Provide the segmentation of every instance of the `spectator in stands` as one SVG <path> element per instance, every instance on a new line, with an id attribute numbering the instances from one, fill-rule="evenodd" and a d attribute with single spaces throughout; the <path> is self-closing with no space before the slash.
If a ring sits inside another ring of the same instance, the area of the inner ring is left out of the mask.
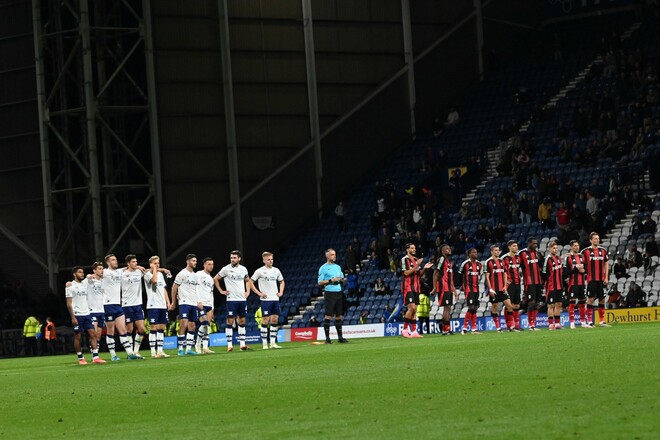
<path id="1" fill-rule="evenodd" d="M 609 309 L 614 309 L 619 308 L 619 304 L 621 300 L 621 294 L 618 290 L 616 284 L 615 284 L 610 291 L 608 295 L 608 298 L 606 304 L 606 308 Z"/>
<path id="2" fill-rule="evenodd" d="M 450 189 L 454 195 L 454 205 L 459 206 L 462 198 L 462 194 L 461 169 L 457 168 L 453 170 L 452 175 L 449 180 L 448 185 Z"/>
<path id="3" fill-rule="evenodd" d="M 588 191 L 586 193 L 586 205 L 585 203 L 586 212 L 590 215 L 592 219 L 596 219 L 595 218 L 598 212 L 599 203 L 592 192 Z"/>
<path id="4" fill-rule="evenodd" d="M 626 264 L 629 268 L 634 267 L 638 267 L 636 268 L 642 267 L 643 263 L 643 258 L 641 253 L 637 249 L 636 245 L 632 245 L 629 247 L 628 254 L 626 260 Z"/>
<path id="5" fill-rule="evenodd" d="M 344 256 L 345 269 L 355 271 L 359 265 L 360 257 L 358 250 L 353 249 L 353 245 L 349 244 L 347 247 L 346 252 Z"/>
<path id="6" fill-rule="evenodd" d="M 543 229 L 552 229 L 554 225 L 553 224 L 551 218 L 552 205 L 549 199 L 545 198 L 539 206 L 537 212 L 538 221 Z"/>
<path id="7" fill-rule="evenodd" d="M 518 201 L 518 207 L 519 211 L 520 223 L 527 224 L 531 223 L 531 213 L 528 202 L 526 194 L 523 192 L 521 192 Z"/>
<path id="8" fill-rule="evenodd" d="M 388 294 L 391 292 L 390 287 L 386 285 L 381 277 L 378 277 L 375 282 L 373 289 L 375 295 L 383 295 Z"/>
<path id="9" fill-rule="evenodd" d="M 655 239 L 655 235 L 653 234 L 648 237 L 646 242 L 645 245 L 645 252 L 649 254 L 652 258 L 653 256 L 658 257 L 659 255 L 658 245 Z"/>
<path id="10" fill-rule="evenodd" d="M 319 327 L 320 325 L 319 321 L 316 318 L 316 316 L 312 315 L 309 321 L 309 327 Z"/>
<path id="11" fill-rule="evenodd" d="M 647 307 L 647 295 L 637 284 L 633 282 L 630 286 L 629 290 L 626 296 L 626 303 L 629 308 L 640 307 Z"/>
<path id="12" fill-rule="evenodd" d="M 460 116 L 456 109 L 455 108 L 451 108 L 444 123 L 444 127 L 447 128 L 452 127 L 458 125 L 458 124 L 460 120 Z"/>
<path id="13" fill-rule="evenodd" d="M 564 230 L 569 228 L 570 220 L 571 220 L 570 215 L 570 211 L 566 207 L 566 203 L 561 201 L 559 208 L 556 213 L 557 223 L 559 228 Z"/>
<path id="14" fill-rule="evenodd" d="M 422 211 L 419 205 L 416 205 L 414 210 L 413 211 L 412 219 L 415 224 L 419 224 L 422 219 Z"/>
<path id="15" fill-rule="evenodd" d="M 644 226 L 644 233 L 653 234 L 655 234 L 657 230 L 657 224 L 652 218 L 650 215 L 647 215 L 643 224 Z M 656 254 L 657 256 L 657 251 Z"/>
<path id="16" fill-rule="evenodd" d="M 635 239 L 635 240 L 639 238 L 640 235 L 644 232 L 643 229 L 643 225 L 640 218 L 639 217 L 635 217 L 633 221 L 633 223 L 631 227 L 631 232 L 629 238 Z"/>
<path id="17" fill-rule="evenodd" d="M 346 217 L 347 211 L 343 203 L 343 201 L 339 201 L 334 211 L 337 222 L 338 229 L 343 232 L 347 231 L 346 230 Z"/>
<path id="18" fill-rule="evenodd" d="M 622 278 L 626 278 L 629 276 L 627 272 L 627 267 L 625 263 L 624 262 L 622 257 L 618 256 L 617 258 L 616 256 L 616 261 L 612 268 L 614 276 L 618 279 Z"/>
<path id="19" fill-rule="evenodd" d="M 346 285 L 348 292 L 348 296 L 352 297 L 356 297 L 358 294 L 358 288 L 359 286 L 358 281 L 358 277 L 356 273 L 353 269 L 349 269 L 345 277 L 346 281 Z"/>

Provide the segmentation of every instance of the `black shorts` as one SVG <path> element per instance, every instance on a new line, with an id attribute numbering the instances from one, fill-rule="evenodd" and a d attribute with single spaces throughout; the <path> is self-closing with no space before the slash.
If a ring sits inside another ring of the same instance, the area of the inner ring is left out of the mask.
<path id="1" fill-rule="evenodd" d="M 344 300 L 342 292 L 324 292 L 325 310 L 325 315 L 334 316 L 342 316 L 344 313 Z"/>
<path id="2" fill-rule="evenodd" d="M 407 292 L 404 296 L 404 305 L 414 304 L 418 305 L 419 303 L 419 293 L 417 292 Z"/>
<path id="3" fill-rule="evenodd" d="M 596 298 L 599 300 L 603 300 L 605 295 L 603 283 L 599 281 L 590 281 L 587 286 L 587 296 L 590 298 Z"/>
<path id="4" fill-rule="evenodd" d="M 528 301 L 539 302 L 543 299 L 542 292 L 542 285 L 538 284 L 533 285 L 529 285 L 525 287 L 525 296 Z"/>
<path id="5" fill-rule="evenodd" d="M 585 290 L 584 286 L 573 286 L 569 289 L 568 296 L 570 300 L 584 300 L 586 299 Z"/>
<path id="6" fill-rule="evenodd" d="M 510 297 L 508 293 L 504 291 L 500 291 L 491 296 L 489 294 L 489 302 L 494 303 L 498 303 L 503 302 L 509 299 L 510 299 Z"/>
<path id="7" fill-rule="evenodd" d="M 511 300 L 512 304 L 519 305 L 521 302 L 521 286 L 518 284 L 511 284 L 508 289 L 508 293 Z"/>
<path id="8" fill-rule="evenodd" d="M 560 304 L 562 303 L 563 291 L 561 290 L 552 290 L 547 292 L 546 297 L 546 303 L 549 304 L 554 304 L 558 303 Z"/>
<path id="9" fill-rule="evenodd" d="M 475 292 L 471 292 L 473 293 L 468 293 L 466 294 L 467 304 L 470 306 L 479 306 L 479 293 Z"/>
<path id="10" fill-rule="evenodd" d="M 440 306 L 449 306 L 453 305 L 453 293 L 448 291 L 444 292 L 439 295 L 438 300 Z"/>

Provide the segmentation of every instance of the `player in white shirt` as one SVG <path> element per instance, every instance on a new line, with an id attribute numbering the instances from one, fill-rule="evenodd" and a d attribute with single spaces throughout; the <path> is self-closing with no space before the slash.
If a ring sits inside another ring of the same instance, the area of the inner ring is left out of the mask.
<path id="1" fill-rule="evenodd" d="M 81 346 L 81 332 L 86 331 L 88 335 L 92 349 L 93 357 L 93 363 L 105 363 L 105 361 L 99 357 L 97 341 L 95 329 L 90 316 L 89 307 L 87 300 L 87 282 L 83 268 L 80 265 L 73 268 L 72 273 L 74 278 L 70 285 L 66 287 L 65 294 L 68 309 L 74 329 L 74 346 L 77 353 L 78 361 L 79 365 L 84 365 L 88 363 L 83 356 Z"/>
<path id="2" fill-rule="evenodd" d="M 245 324 L 247 312 L 247 298 L 250 292 L 251 281 L 246 268 L 240 264 L 241 258 L 241 254 L 239 250 L 235 250 L 230 253 L 230 263 L 222 268 L 214 278 L 214 282 L 216 287 L 220 293 L 227 296 L 227 308 L 226 337 L 228 346 L 227 351 L 229 352 L 233 351 L 233 325 L 236 317 L 238 317 L 238 329 L 240 348 L 243 351 L 251 349 L 245 344 L 245 337 L 246 333 Z M 219 281 L 224 280 L 226 290 L 222 289 Z"/>
<path id="3" fill-rule="evenodd" d="M 99 262 L 95 262 L 92 266 L 92 274 L 87 276 L 87 299 L 90 311 L 90 316 L 95 329 L 97 342 L 100 346 L 101 339 L 105 325 L 105 316 L 103 302 L 103 289 L 102 285 L 103 275 L 103 264 Z"/>
<path id="4" fill-rule="evenodd" d="M 147 300 L 147 310 L 150 324 L 149 343 L 152 357 L 157 358 L 161 358 L 170 357 L 163 351 L 164 341 L 164 332 L 168 322 L 167 310 L 172 310 L 171 302 L 166 289 L 166 282 L 163 274 L 159 272 L 160 266 L 160 259 L 157 255 L 149 258 L 150 270 L 146 271 L 143 277 L 146 284 Z"/>
<path id="5" fill-rule="evenodd" d="M 106 267 L 103 272 L 103 280 L 102 285 L 103 289 L 106 331 L 106 341 L 111 357 L 112 362 L 121 360 L 116 354 L 115 349 L 115 330 L 118 332 L 120 341 L 128 356 L 128 359 L 139 359 L 134 355 L 132 343 L 127 335 L 125 315 L 121 305 L 121 280 L 123 269 L 118 268 L 118 262 L 115 254 L 110 254 L 105 257 Z"/>
<path id="6" fill-rule="evenodd" d="M 207 257 L 203 261 L 203 270 L 196 272 L 197 280 L 197 290 L 198 300 L 202 302 L 203 306 L 203 310 L 199 312 L 199 317 L 197 325 L 197 341 L 195 350 L 199 353 L 209 354 L 214 352 L 209 349 L 209 332 L 210 324 L 213 320 L 214 300 L 213 294 L 214 284 L 213 277 L 211 276 L 214 266 L 213 258 Z"/>
<path id="7" fill-rule="evenodd" d="M 283 348 L 277 344 L 278 322 L 280 311 L 279 300 L 283 295 L 285 284 L 283 277 L 279 269 L 273 266 L 273 254 L 269 252 L 263 252 L 262 256 L 264 264 L 264 266 L 256 270 L 252 276 L 251 288 L 261 299 L 262 318 L 261 327 L 261 334 L 263 349 L 268 349 L 268 332 L 270 323 L 270 348 Z M 255 285 L 256 282 L 258 289 Z"/>
<path id="8" fill-rule="evenodd" d="M 178 356 L 199 354 L 193 350 L 195 331 L 195 324 L 199 311 L 203 310 L 203 304 L 197 297 L 197 278 L 194 272 L 197 262 L 197 258 L 195 254 L 188 254 L 186 257 L 186 267 L 179 272 L 176 277 L 172 289 L 172 308 L 179 306 L 180 327 L 178 333 Z"/>
<path id="9" fill-rule="evenodd" d="M 126 319 L 126 329 L 130 340 L 135 327 L 137 333 L 134 338 L 133 345 L 133 352 L 138 359 L 144 359 L 139 353 L 140 346 L 146 331 L 144 323 L 144 311 L 142 305 L 143 301 L 142 294 L 142 283 L 143 273 L 138 268 L 137 256 L 133 254 L 129 254 L 124 258 L 127 266 L 122 272 L 121 281 L 122 307 L 124 311 Z"/>

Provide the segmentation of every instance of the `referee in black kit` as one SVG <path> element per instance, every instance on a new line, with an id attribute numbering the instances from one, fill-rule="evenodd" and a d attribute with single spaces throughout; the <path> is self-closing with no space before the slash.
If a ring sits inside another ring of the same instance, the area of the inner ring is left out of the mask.
<path id="1" fill-rule="evenodd" d="M 342 327 L 342 323 L 344 311 L 344 302 L 342 290 L 342 285 L 345 281 L 343 273 L 339 265 L 335 263 L 336 259 L 336 253 L 334 249 L 330 248 L 325 251 L 326 263 L 320 267 L 318 277 L 318 285 L 323 288 L 324 292 L 325 310 L 325 317 L 323 325 L 327 344 L 331 344 L 330 333 L 330 318 L 334 316 L 336 329 L 339 343 L 348 343 L 347 339 L 343 338 Z"/>

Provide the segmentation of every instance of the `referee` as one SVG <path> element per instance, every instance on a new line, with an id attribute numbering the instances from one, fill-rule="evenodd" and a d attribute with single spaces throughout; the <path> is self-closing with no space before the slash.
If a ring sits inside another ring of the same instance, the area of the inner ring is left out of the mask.
<path id="1" fill-rule="evenodd" d="M 344 309 L 344 304 L 342 290 L 342 284 L 345 280 L 340 266 L 335 263 L 336 259 L 336 253 L 334 249 L 328 248 L 325 252 L 327 262 L 320 267 L 318 277 L 318 285 L 323 288 L 324 293 L 325 309 L 324 329 L 326 337 L 326 344 L 332 344 L 330 337 L 330 318 L 334 316 L 336 329 L 339 343 L 348 343 L 347 339 L 343 338 L 342 328 L 342 324 Z"/>

